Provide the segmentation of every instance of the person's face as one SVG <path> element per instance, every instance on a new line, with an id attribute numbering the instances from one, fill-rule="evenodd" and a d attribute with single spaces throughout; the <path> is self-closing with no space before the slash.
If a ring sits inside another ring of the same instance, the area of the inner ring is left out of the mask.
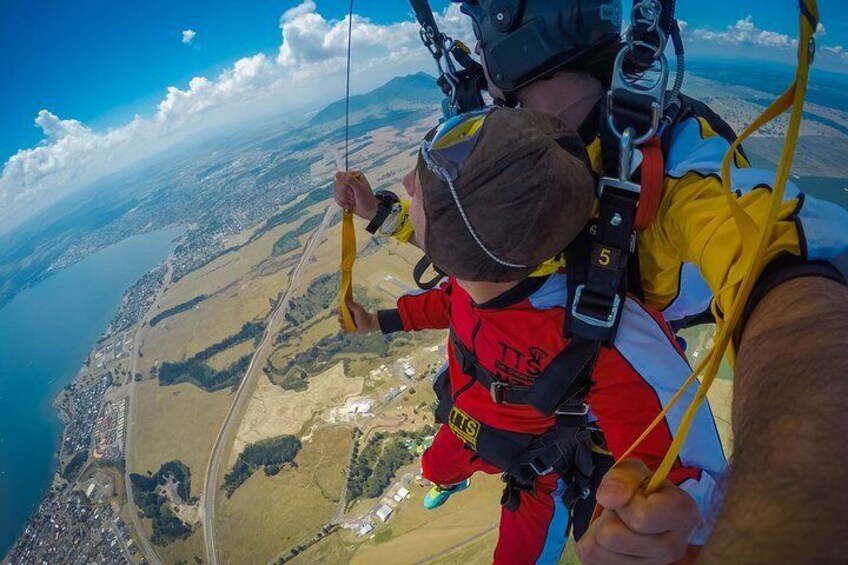
<path id="1" fill-rule="evenodd" d="M 475 52 L 478 56 L 483 67 L 484 73 L 487 83 L 487 88 L 490 95 L 495 99 L 506 99 L 503 93 L 492 81 L 486 63 L 484 50 L 482 46 L 482 41 L 478 41 L 475 46 Z"/>
<path id="2" fill-rule="evenodd" d="M 417 166 L 404 176 L 402 182 L 410 198 L 410 217 L 414 230 L 416 240 L 422 247 L 424 243 L 426 231 L 426 221 L 424 211 L 420 180 L 417 171 Z"/>

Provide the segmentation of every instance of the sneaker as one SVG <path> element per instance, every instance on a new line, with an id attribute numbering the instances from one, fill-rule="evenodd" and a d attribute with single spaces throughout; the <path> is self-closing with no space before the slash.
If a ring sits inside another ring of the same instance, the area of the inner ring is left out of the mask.
<path id="1" fill-rule="evenodd" d="M 444 488 L 434 485 L 428 492 L 424 498 L 424 507 L 429 510 L 432 510 L 437 508 L 444 504 L 453 494 L 460 492 L 468 488 L 470 484 L 470 480 L 466 479 L 466 480 L 449 488 Z"/>

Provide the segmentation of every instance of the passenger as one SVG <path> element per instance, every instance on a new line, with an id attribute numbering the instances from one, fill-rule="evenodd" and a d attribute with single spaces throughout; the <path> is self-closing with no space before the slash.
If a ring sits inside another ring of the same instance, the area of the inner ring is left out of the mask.
<path id="1" fill-rule="evenodd" d="M 443 284 L 427 292 L 400 297 L 396 309 L 370 313 L 354 301 L 348 304 L 359 333 L 450 329 L 447 370 L 437 379 L 437 419 L 444 424 L 422 458 L 422 474 L 435 485 L 423 502 L 431 510 L 468 486 L 472 473 L 504 474 L 506 482 L 495 563 L 558 563 L 571 529 L 578 539 L 587 527 L 594 505 L 591 495 L 606 468 L 595 470 L 596 452 L 607 449 L 618 459 L 655 417 L 692 371 L 662 315 L 631 296 L 625 298 L 621 323 L 613 343 L 583 359 L 585 343 L 567 337 L 569 280 L 564 270 L 537 277 L 528 276 L 542 263 L 573 243 L 592 216 L 594 185 L 581 141 L 556 118 L 531 110 L 489 109 L 456 117 L 433 131 L 422 145 L 416 169 L 404 178 L 412 224 L 425 252 L 448 276 Z M 606 502 L 615 513 L 601 518 L 624 528 L 635 516 L 651 529 L 633 533 L 636 544 L 626 550 L 632 556 L 670 563 L 707 538 L 714 494 L 727 464 L 708 405 L 703 407 L 670 478 L 660 491 L 647 496 L 608 496 Z M 622 466 L 640 473 L 656 468 L 670 444 L 676 423 L 670 420 L 651 434 Z M 342 183 L 357 177 L 341 174 Z"/>

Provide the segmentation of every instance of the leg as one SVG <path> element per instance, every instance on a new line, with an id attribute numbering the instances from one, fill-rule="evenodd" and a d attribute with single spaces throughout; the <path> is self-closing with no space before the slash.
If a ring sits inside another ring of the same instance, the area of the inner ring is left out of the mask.
<path id="1" fill-rule="evenodd" d="M 439 486 L 448 487 L 462 482 L 469 478 L 474 472 L 499 473 L 498 469 L 486 463 L 473 451 L 467 448 L 460 439 L 456 437 L 447 425 L 442 425 L 437 433 L 432 444 L 424 453 L 421 460 L 422 474 L 427 480 Z"/>
<path id="2" fill-rule="evenodd" d="M 569 513 L 562 499 L 566 484 L 555 472 L 537 479 L 535 491 L 521 491 L 519 508 L 515 511 L 502 510 L 498 542 L 493 560 L 496 565 L 520 565 L 527 564 L 554 565 L 558 562 L 566 544 L 569 524 Z"/>

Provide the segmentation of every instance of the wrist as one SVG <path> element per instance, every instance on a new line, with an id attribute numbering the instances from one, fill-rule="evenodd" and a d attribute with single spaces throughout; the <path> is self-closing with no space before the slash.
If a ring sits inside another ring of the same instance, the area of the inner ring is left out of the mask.
<path id="1" fill-rule="evenodd" d="M 392 192 L 384 190 L 379 190 L 375 195 L 376 202 L 378 203 L 374 214 L 366 228 L 369 233 L 374 234 L 383 227 L 389 217 L 399 212 L 400 204 L 398 197 Z"/>

